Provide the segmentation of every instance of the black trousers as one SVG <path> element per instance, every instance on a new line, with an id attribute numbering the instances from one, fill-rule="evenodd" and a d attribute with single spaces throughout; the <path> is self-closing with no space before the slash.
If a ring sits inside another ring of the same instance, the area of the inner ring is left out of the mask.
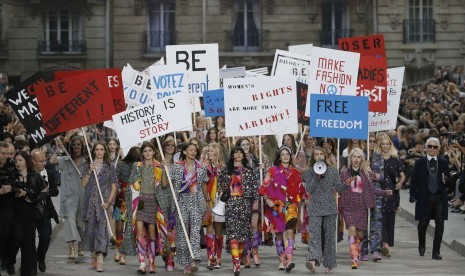
<path id="1" fill-rule="evenodd" d="M 9 264 L 14 265 L 16 261 L 16 257 L 20 248 L 21 250 L 21 276 L 27 276 L 31 275 L 36 258 L 35 236 L 36 226 L 36 222 L 35 205 L 31 204 L 28 209 L 24 208 L 20 211 L 15 211 L 11 235 L 9 251 Z"/>
<path id="2" fill-rule="evenodd" d="M 444 220 L 442 214 L 442 194 L 437 194 L 435 195 L 429 195 L 428 199 L 428 203 L 426 208 L 429 208 L 432 215 L 435 221 L 435 230 L 433 244 L 433 254 L 440 254 L 440 250 L 444 229 Z M 418 226 L 418 231 L 419 247 L 425 247 L 426 239 L 426 232 L 429 224 L 429 220 L 424 221 L 419 221 Z"/>
<path id="3" fill-rule="evenodd" d="M 10 235 L 13 222 L 13 211 L 9 212 L 4 212 L 0 211 L 0 259 L 2 259 L 2 261 L 6 263 L 7 250 L 7 246 Z"/>
<path id="4" fill-rule="evenodd" d="M 35 258 L 32 270 L 33 272 L 37 272 L 37 262 L 44 262 L 45 260 L 46 254 L 48 250 L 51 238 L 52 232 L 51 218 L 45 218 L 43 219 L 37 220 L 37 224 L 36 228 L 38 233 L 39 242 L 38 242 L 36 259 Z"/>

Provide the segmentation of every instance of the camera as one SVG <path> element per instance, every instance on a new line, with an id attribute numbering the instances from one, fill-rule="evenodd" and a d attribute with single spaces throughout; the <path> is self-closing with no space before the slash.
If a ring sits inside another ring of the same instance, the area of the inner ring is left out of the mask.
<path id="1" fill-rule="evenodd" d="M 0 175 L 0 188 L 4 185 L 11 185 L 13 189 L 19 189 L 24 188 L 24 183 L 18 181 L 18 176 L 19 174 L 16 167 L 16 161 L 13 159 L 8 158 L 4 166 L 4 171 L 6 171 L 6 175 Z"/>
<path id="2" fill-rule="evenodd" d="M 449 134 L 447 137 L 449 145 L 450 144 L 458 143 L 460 146 L 465 147 L 465 136 L 456 134 Z"/>

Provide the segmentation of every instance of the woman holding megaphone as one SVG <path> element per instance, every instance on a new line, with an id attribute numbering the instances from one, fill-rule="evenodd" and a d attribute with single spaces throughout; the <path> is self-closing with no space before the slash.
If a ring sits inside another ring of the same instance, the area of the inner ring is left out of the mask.
<path id="1" fill-rule="evenodd" d="M 307 212 L 309 215 L 309 233 L 311 238 L 308 245 L 308 253 L 306 266 L 311 272 L 315 272 L 315 267 L 319 265 L 324 256 L 323 264 L 325 268 L 325 273 L 330 273 L 336 266 L 336 223 L 338 211 L 335 192 L 342 192 L 348 187 L 341 182 L 336 168 L 328 164 L 329 161 L 327 151 L 321 147 L 314 148 L 312 159 L 309 162 L 309 167 L 302 174 L 303 181 L 305 184 L 306 191 L 310 194 L 310 199 L 307 205 Z M 322 250 L 322 234 L 324 242 L 323 253 Z"/>

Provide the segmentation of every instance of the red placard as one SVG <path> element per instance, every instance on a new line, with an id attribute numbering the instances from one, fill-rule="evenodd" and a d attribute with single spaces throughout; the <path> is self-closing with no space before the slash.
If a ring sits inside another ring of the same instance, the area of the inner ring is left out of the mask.
<path id="1" fill-rule="evenodd" d="M 105 71 L 107 78 L 108 82 L 108 86 L 111 92 L 116 113 L 120 112 L 125 111 L 126 107 L 124 96 L 123 84 L 122 83 L 121 69 L 117 68 L 109 68 L 111 69 L 88 70 L 64 71 L 55 71 L 55 79 L 57 80 L 69 77 L 78 75 L 89 72 Z"/>
<path id="2" fill-rule="evenodd" d="M 368 56 L 361 56 L 359 66 L 357 86 L 357 96 L 368 96 L 369 100 L 369 111 L 374 112 L 387 112 L 387 69 L 386 58 L 379 58 Z"/>
<path id="3" fill-rule="evenodd" d="M 48 135 L 61 132 L 111 119 L 112 115 L 116 113 L 111 94 L 108 86 L 107 75 L 104 69 L 82 73 L 44 84 L 36 91 L 36 95 L 42 115 L 44 126 Z"/>
<path id="4" fill-rule="evenodd" d="M 363 56 L 386 57 L 386 53 L 384 40 L 384 36 L 381 34 L 378 35 L 364 36 L 357 37 L 343 38 L 338 39 L 339 48 L 340 50 L 360 53 L 362 57 Z"/>

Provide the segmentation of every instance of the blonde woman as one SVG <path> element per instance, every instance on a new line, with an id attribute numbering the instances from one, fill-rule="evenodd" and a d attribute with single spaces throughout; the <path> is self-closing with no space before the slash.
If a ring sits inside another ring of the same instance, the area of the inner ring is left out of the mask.
<path id="1" fill-rule="evenodd" d="M 359 245 L 364 238 L 364 232 L 368 227 L 368 209 L 375 207 L 375 195 L 379 194 L 384 195 L 389 195 L 393 192 L 388 190 L 382 191 L 377 191 L 372 182 L 372 174 L 371 170 L 367 164 L 363 151 L 359 148 L 353 148 L 348 157 L 348 169 L 341 171 L 341 181 L 351 186 L 341 194 L 341 204 L 342 212 L 348 231 L 351 259 L 352 257 L 352 268 L 357 269 L 359 265 L 359 256 L 360 252 Z"/>
<path id="2" fill-rule="evenodd" d="M 404 164 L 399 159 L 396 149 L 388 136 L 383 136 L 375 150 L 383 156 L 384 162 L 384 177 L 381 183 L 381 188 L 384 190 L 393 190 L 393 196 L 385 199 L 383 206 L 382 225 L 382 244 L 381 253 L 385 256 L 390 257 L 389 247 L 394 245 L 394 238 L 395 216 L 400 204 L 400 198 L 399 191 L 402 187 L 405 177 L 404 173 L 405 169 Z"/>

